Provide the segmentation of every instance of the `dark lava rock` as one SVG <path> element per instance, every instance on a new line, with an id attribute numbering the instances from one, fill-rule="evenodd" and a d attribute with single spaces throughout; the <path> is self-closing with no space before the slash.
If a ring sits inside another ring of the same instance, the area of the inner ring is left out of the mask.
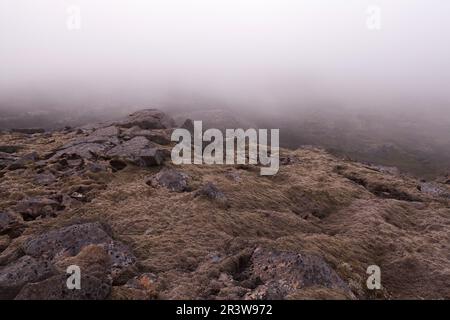
<path id="1" fill-rule="evenodd" d="M 22 157 L 23 160 L 31 162 L 35 162 L 39 160 L 40 158 L 37 152 L 33 151 L 33 152 L 27 154 Z"/>
<path id="2" fill-rule="evenodd" d="M 21 169 L 25 169 L 27 166 L 27 161 L 23 159 L 18 159 L 9 165 L 7 169 L 12 171 Z"/>
<path id="3" fill-rule="evenodd" d="M 133 138 L 136 137 L 144 137 L 153 142 L 160 145 L 167 145 L 171 143 L 170 136 L 169 138 L 165 132 L 163 132 L 152 130 L 147 130 L 141 129 L 138 127 L 132 127 L 125 132 L 125 136 L 126 136 L 128 140 Z"/>
<path id="4" fill-rule="evenodd" d="M 33 182 L 39 185 L 46 186 L 51 184 L 55 182 L 56 181 L 56 177 L 51 173 L 43 173 L 36 175 Z"/>
<path id="5" fill-rule="evenodd" d="M 24 227 L 23 223 L 19 220 L 19 217 L 17 217 L 11 213 L 7 212 L 0 212 L 0 235 L 8 234 L 11 238 L 14 238 L 20 235 L 23 231 Z"/>
<path id="6" fill-rule="evenodd" d="M 36 219 L 38 217 L 45 217 L 52 216 L 56 215 L 56 211 L 63 209 L 57 201 L 51 199 L 45 198 L 28 198 L 18 202 L 15 208 L 16 211 L 21 214 L 24 220 L 28 221 Z"/>
<path id="7" fill-rule="evenodd" d="M 5 168 L 7 167 L 19 159 L 18 157 L 8 154 L 9 153 L 0 152 L 0 170 Z"/>
<path id="8" fill-rule="evenodd" d="M 181 128 L 185 129 L 192 133 L 194 132 L 194 124 L 192 120 L 190 119 L 186 119 L 184 123 L 182 124 Z"/>
<path id="9" fill-rule="evenodd" d="M 94 159 L 105 152 L 109 148 L 106 145 L 98 143 L 81 143 L 68 147 L 64 147 L 60 150 L 56 152 L 52 159 L 57 159 L 64 155 L 76 155 L 82 158 L 87 159 Z"/>
<path id="10" fill-rule="evenodd" d="M 180 192 L 189 191 L 188 182 L 189 178 L 186 174 L 176 170 L 168 168 L 164 168 L 159 172 L 155 175 L 149 178 L 146 182 L 146 184 L 156 188 L 159 187 L 164 187 L 173 192 Z"/>
<path id="11" fill-rule="evenodd" d="M 105 244 L 99 245 L 105 249 L 111 260 L 111 277 L 115 283 L 120 283 L 127 280 L 134 275 L 136 271 L 135 267 L 137 259 L 136 258 L 129 248 L 129 247 L 120 242 L 116 241 L 112 241 Z"/>
<path id="12" fill-rule="evenodd" d="M 58 254 L 65 252 L 71 255 L 75 255 L 85 246 L 89 244 L 95 244 L 108 243 L 112 241 L 111 237 L 105 232 L 101 224 L 97 222 L 70 226 L 47 232 L 29 239 L 23 244 L 23 251 L 28 255 L 35 257 L 45 256 L 51 259 L 55 257 Z"/>
<path id="13" fill-rule="evenodd" d="M 165 154 L 163 151 L 155 147 L 147 138 L 143 137 L 136 137 L 119 145 L 113 148 L 105 154 L 110 157 L 114 157 L 122 159 L 143 167 L 151 166 L 160 165 L 164 162 Z"/>
<path id="14" fill-rule="evenodd" d="M 445 186 L 437 183 L 431 182 L 423 182 L 418 186 L 418 190 L 429 195 L 437 197 L 449 198 L 450 200 L 450 193 Z"/>
<path id="15" fill-rule="evenodd" d="M 228 206 L 228 202 L 227 198 L 223 192 L 219 190 L 217 186 L 215 186 L 212 182 L 208 182 L 199 190 L 195 192 L 195 196 L 204 196 L 207 198 L 218 202 L 225 206 Z"/>
<path id="16" fill-rule="evenodd" d="M 16 296 L 15 300 L 101 300 L 105 299 L 109 296 L 111 289 L 111 284 L 105 277 L 99 277 L 81 272 L 81 286 L 80 290 L 75 289 L 71 290 L 67 288 L 67 280 L 70 275 L 61 274 L 53 276 L 43 281 L 35 283 L 30 283 L 24 286 L 20 293 Z"/>
<path id="17" fill-rule="evenodd" d="M 14 145 L 1 145 L 0 148 L 0 152 L 5 153 L 11 154 L 15 153 L 19 151 L 23 148 L 22 146 Z"/>
<path id="18" fill-rule="evenodd" d="M 14 298 L 25 284 L 40 281 L 52 275 L 55 271 L 49 262 L 44 260 L 38 259 L 28 256 L 23 256 L 16 261 L 0 269 L 0 299 L 10 299 Z"/>
<path id="19" fill-rule="evenodd" d="M 126 128 L 130 128 L 136 126 L 140 127 L 142 129 L 165 129 L 172 128 L 176 125 L 173 119 L 164 113 L 156 109 L 146 109 L 135 112 L 131 114 L 125 119 L 117 123 L 118 126 Z"/>
<path id="20" fill-rule="evenodd" d="M 259 279 L 263 284 L 256 288 L 251 298 L 264 299 L 283 299 L 299 290 L 310 287 L 319 287 L 332 288 L 340 291 L 350 297 L 353 295 L 347 285 L 322 257 L 309 254 L 301 254 L 290 252 L 269 251 L 258 247 L 254 252 L 251 258 L 251 276 Z"/>
<path id="21" fill-rule="evenodd" d="M 122 170 L 127 167 L 127 166 L 126 162 L 119 159 L 111 159 L 109 163 L 113 170 L 113 172 Z"/>
<path id="22" fill-rule="evenodd" d="M 96 173 L 103 172 L 107 171 L 107 167 L 103 164 L 99 163 L 90 163 L 87 165 L 87 169 L 91 172 Z"/>

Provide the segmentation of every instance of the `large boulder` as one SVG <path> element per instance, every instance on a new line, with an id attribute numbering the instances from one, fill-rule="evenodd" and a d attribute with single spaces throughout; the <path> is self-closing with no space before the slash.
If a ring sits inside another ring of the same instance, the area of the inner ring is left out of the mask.
<path id="1" fill-rule="evenodd" d="M 111 286 L 111 279 L 109 279 L 109 271 L 111 264 L 111 259 L 105 249 L 98 245 L 86 245 L 76 256 L 70 257 L 63 257 L 55 263 L 55 267 L 57 274 L 40 282 L 26 284 L 15 299 L 20 300 L 66 299 L 105 299 L 109 294 Z M 81 283 L 81 289 L 68 289 L 67 285 L 67 268 L 73 265 L 80 267 Z"/>
<path id="2" fill-rule="evenodd" d="M 136 126 L 140 127 L 142 129 L 164 129 L 173 128 L 175 125 L 175 121 L 171 117 L 160 111 L 156 109 L 145 109 L 133 113 L 121 121 L 117 122 L 117 125 L 124 128 L 130 128 Z"/>
<path id="3" fill-rule="evenodd" d="M 112 280 L 116 280 L 120 281 L 120 278 L 133 275 L 135 270 L 136 258 L 128 247 L 122 243 L 112 239 L 109 234 L 105 232 L 104 228 L 100 223 L 96 222 L 70 226 L 55 230 L 33 237 L 25 242 L 22 247 L 25 254 L 35 257 L 45 257 L 58 263 L 70 257 L 76 256 L 80 254 L 79 259 L 85 260 L 96 250 L 90 250 L 84 254 L 79 253 L 89 247 L 95 246 L 105 252 L 110 262 L 107 273 L 111 275 Z"/>
<path id="4" fill-rule="evenodd" d="M 40 281 L 52 275 L 55 271 L 48 261 L 28 256 L 23 256 L 15 262 L 0 269 L 0 299 L 13 299 L 16 295 L 25 284 Z"/>
<path id="5" fill-rule="evenodd" d="M 272 251 L 261 248 L 257 248 L 251 257 L 251 272 L 252 276 L 262 282 L 247 298 L 254 299 L 284 299 L 294 295 L 298 292 L 310 288 L 327 288 L 335 290 L 350 298 L 354 297 L 346 282 L 344 282 L 334 270 L 322 257 L 305 253 L 300 253 L 276 251 Z"/>
<path id="6" fill-rule="evenodd" d="M 67 254 L 72 256 L 78 254 L 83 247 L 90 244 L 95 244 L 108 243 L 113 240 L 104 230 L 101 224 L 97 222 L 69 226 L 47 232 L 29 239 L 23 244 L 22 248 L 25 254 L 35 257 L 40 257 L 45 256 L 50 259 L 52 259 L 57 255 Z"/>

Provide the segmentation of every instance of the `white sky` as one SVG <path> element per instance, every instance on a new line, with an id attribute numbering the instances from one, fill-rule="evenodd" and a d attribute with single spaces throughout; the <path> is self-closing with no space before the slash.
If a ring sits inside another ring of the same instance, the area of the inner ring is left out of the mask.
<path id="1" fill-rule="evenodd" d="M 80 88 L 80 95 L 92 90 L 108 94 L 113 100 L 120 90 L 124 95 L 149 94 L 169 90 L 175 85 L 186 90 L 205 91 L 243 99 L 261 97 L 273 104 L 287 102 L 280 99 L 297 99 L 296 95 L 301 91 L 305 95 L 328 95 L 333 99 L 363 107 L 374 101 L 385 105 L 392 101 L 427 101 L 450 105 L 450 0 L 168 0 L 81 0 L 77 1 L 33 0 L 0 0 L 0 96 L 19 92 L 26 93 L 37 89 L 50 96 Z M 371 4 L 381 7 L 381 31 L 369 30 L 366 25 L 367 9 Z M 68 15 L 66 11 L 71 4 L 81 8 L 81 29 L 69 31 L 66 26 Z"/>

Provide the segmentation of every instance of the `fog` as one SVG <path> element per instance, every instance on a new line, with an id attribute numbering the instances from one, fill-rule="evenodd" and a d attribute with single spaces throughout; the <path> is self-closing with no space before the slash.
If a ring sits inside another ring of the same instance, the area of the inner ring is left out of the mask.
<path id="1" fill-rule="evenodd" d="M 64 1 L 42 0 L 0 0 L 0 105 L 2 109 L 37 108 L 44 105 L 61 108 L 111 106 L 127 108 L 137 104 L 161 107 L 168 104 L 183 106 L 195 104 L 195 97 L 228 107 L 243 108 L 260 112 L 269 111 L 284 112 L 311 106 L 342 107 L 362 109 L 440 110 L 449 113 L 450 88 L 450 43 L 449 2 L 444 0 L 353 1 L 349 0 L 160 0 L 141 1 L 97 0 Z M 372 5 L 381 10 L 379 29 L 368 27 Z M 79 29 L 67 26 L 77 14 L 72 7 L 80 9 Z"/>

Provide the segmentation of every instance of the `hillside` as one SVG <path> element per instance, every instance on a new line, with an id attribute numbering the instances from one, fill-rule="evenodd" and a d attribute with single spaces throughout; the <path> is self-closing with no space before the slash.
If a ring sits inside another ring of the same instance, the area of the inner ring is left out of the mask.
<path id="1" fill-rule="evenodd" d="M 194 165 L 173 166 L 170 161 L 170 134 L 175 124 L 169 116 L 155 110 L 147 110 L 130 116 L 121 121 L 44 133 L 28 134 L 4 132 L 0 137 L 0 299 L 91 299 L 349 299 L 450 298 L 450 177 L 434 182 L 426 182 L 378 167 L 341 159 L 319 148 L 281 149 L 281 170 L 274 176 L 260 176 L 258 167 L 251 165 L 222 166 Z M 65 286 L 67 265 L 82 267 L 82 290 L 69 291 Z M 381 269 L 382 290 L 372 291 L 366 288 L 366 268 L 377 264 Z"/>

